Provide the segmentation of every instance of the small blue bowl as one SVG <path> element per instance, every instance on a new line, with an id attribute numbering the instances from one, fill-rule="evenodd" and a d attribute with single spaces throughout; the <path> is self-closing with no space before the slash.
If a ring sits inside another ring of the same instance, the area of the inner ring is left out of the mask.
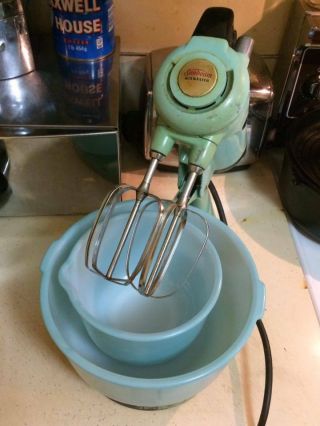
<path id="1" fill-rule="evenodd" d="M 83 235 L 76 244 L 59 272 L 59 281 L 67 293 L 72 305 L 81 318 L 88 333 L 95 344 L 106 354 L 116 359 L 130 364 L 143 365 L 157 364 L 176 356 L 188 347 L 201 331 L 207 317 L 216 303 L 221 290 L 222 272 L 219 256 L 210 240 L 207 241 L 196 263 L 197 249 L 204 245 L 205 237 L 197 227 L 198 217 L 191 213 L 171 263 L 159 287 L 170 288 L 173 292 L 170 296 L 157 298 L 143 296 L 130 285 L 126 286 L 114 284 L 87 269 L 84 263 L 87 234 Z M 129 215 L 132 203 L 122 202 L 118 209 L 119 214 L 111 219 L 110 231 L 103 244 L 101 258 L 107 259 L 106 264 L 111 260 L 117 235 L 121 235 L 121 228 Z M 136 238 L 135 246 L 139 252 L 145 243 L 144 238 L 152 228 L 156 211 L 144 214 L 143 231 Z M 194 267 L 186 280 L 187 268 L 193 263 Z M 122 257 L 119 262 L 124 261 L 126 257 Z"/>

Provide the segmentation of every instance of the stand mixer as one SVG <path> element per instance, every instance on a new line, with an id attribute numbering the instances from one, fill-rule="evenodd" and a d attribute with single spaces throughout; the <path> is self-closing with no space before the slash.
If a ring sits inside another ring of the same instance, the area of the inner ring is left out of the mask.
<path id="1" fill-rule="evenodd" d="M 235 42 L 232 10 L 212 7 L 204 13 L 190 41 L 170 54 L 161 66 L 154 85 L 155 102 L 158 118 L 151 149 L 151 163 L 139 187 L 121 185 L 106 197 L 93 224 L 95 213 L 83 218 L 50 246 L 42 262 L 41 307 L 45 323 L 53 339 L 80 375 L 88 384 L 113 400 L 131 407 L 147 409 L 165 408 L 186 401 L 206 387 L 239 352 L 257 325 L 263 343 L 266 369 L 265 389 L 262 408 L 258 424 L 265 426 L 270 405 L 272 386 L 272 360 L 269 342 L 261 320 L 265 307 L 265 290 L 249 252 L 233 231 L 227 226 L 212 188 L 211 176 L 222 163 L 233 165 L 246 149 L 245 125 L 249 104 L 249 78 L 247 69 L 252 43 L 252 39 L 242 38 Z M 150 192 L 150 185 L 158 165 L 172 149 L 175 144 L 179 150 L 178 192 L 173 200 L 163 200 Z M 209 190 L 216 204 L 220 219 L 214 218 Z M 121 202 L 130 192 L 134 193 L 134 200 Z M 179 292 L 176 286 L 187 282 Z M 164 296 L 171 279 L 173 285 Z M 209 304 L 209 294 L 216 291 Z"/>
<path id="2" fill-rule="evenodd" d="M 252 38 L 240 37 L 237 41 L 233 27 L 233 11 L 225 8 L 209 8 L 203 14 L 189 42 L 171 52 L 161 65 L 154 84 L 154 100 L 158 118 L 151 146 L 151 162 L 141 184 L 136 188 L 125 185 L 116 188 L 103 202 L 87 242 L 85 261 L 88 268 L 108 280 L 120 284 L 132 284 L 144 295 L 151 296 L 155 293 L 174 257 L 190 213 L 187 206 L 192 205 L 203 211 L 213 213 L 208 187 L 215 170 L 220 168 L 219 161 L 223 158 L 224 166 L 229 158 L 231 166 L 244 153 L 246 145 L 244 126 L 247 118 L 249 106 L 249 82 L 248 65 L 253 43 Z M 102 268 L 99 261 L 102 241 L 108 233 L 108 226 L 112 225 L 112 214 L 124 194 L 129 191 L 133 191 L 135 195 L 135 202 L 120 236 L 112 260 L 107 268 Z M 151 182 L 158 165 L 172 150 L 177 144 L 179 152 L 178 191 L 173 201 L 163 200 L 149 193 Z M 131 271 L 128 265 L 131 253 L 134 249 L 137 230 L 150 209 L 156 212 L 154 224 L 138 261 Z M 208 237 L 206 220 L 202 219 L 204 243 L 195 255 L 195 264 L 204 249 Z M 126 258 L 124 272 L 115 272 L 122 256 Z"/>

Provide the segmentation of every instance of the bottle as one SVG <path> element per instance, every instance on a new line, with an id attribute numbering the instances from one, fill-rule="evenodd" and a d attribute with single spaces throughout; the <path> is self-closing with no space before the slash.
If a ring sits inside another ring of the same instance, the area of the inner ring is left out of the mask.
<path id="1" fill-rule="evenodd" d="M 50 0 L 50 5 L 52 9 L 52 21 L 55 46 L 57 53 L 67 59 L 90 61 L 100 60 L 112 53 L 115 45 L 113 14 L 113 0 Z"/>

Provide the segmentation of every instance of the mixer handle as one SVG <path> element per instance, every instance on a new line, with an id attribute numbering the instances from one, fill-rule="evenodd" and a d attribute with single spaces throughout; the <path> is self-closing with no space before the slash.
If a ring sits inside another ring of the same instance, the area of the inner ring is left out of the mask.
<path id="1" fill-rule="evenodd" d="M 221 7 L 212 7 L 205 10 L 198 23 L 193 33 L 193 36 L 202 36 L 226 39 L 231 47 L 233 47 L 236 41 L 237 36 L 233 26 L 234 18 L 234 14 L 232 9 Z"/>

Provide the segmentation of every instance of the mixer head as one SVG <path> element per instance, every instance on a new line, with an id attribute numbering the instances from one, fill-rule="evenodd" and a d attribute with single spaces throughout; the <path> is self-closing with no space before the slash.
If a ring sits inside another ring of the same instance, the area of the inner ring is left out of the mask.
<path id="1" fill-rule="evenodd" d="M 222 39 L 199 36 L 193 36 L 187 44 L 173 51 L 165 60 L 160 68 L 155 80 L 154 89 L 154 101 L 158 119 L 150 150 L 167 156 L 175 144 L 179 146 L 180 164 L 192 164 L 199 167 L 204 171 L 209 167 L 211 171 L 210 179 L 215 168 L 215 155 L 218 145 L 236 134 L 240 142 L 243 137 L 243 127 L 247 119 L 249 104 L 249 76 L 247 68 L 249 59 L 247 55 L 231 48 L 226 40 Z M 230 144 L 229 151 L 234 148 Z"/>
<path id="2" fill-rule="evenodd" d="M 234 38 L 232 10 L 223 8 L 210 8 L 202 16 L 193 36 L 187 44 L 174 50 L 163 62 L 156 77 L 154 87 L 154 100 L 158 118 L 151 146 L 151 164 L 141 184 L 136 190 L 135 196 L 136 200 L 122 232 L 106 274 L 96 267 L 101 243 L 106 233 L 112 212 L 123 191 L 122 186 L 109 198 L 102 209 L 88 241 L 86 263 L 93 270 L 113 282 L 135 285 L 134 280 L 138 278 L 138 290 L 148 296 L 153 295 L 169 266 L 173 260 L 187 222 L 189 203 L 212 212 L 206 190 L 216 167 L 215 156 L 219 144 L 229 142 L 228 151 L 239 150 L 239 146 L 247 146 L 244 137 L 244 126 L 247 118 L 249 105 L 249 76 L 247 68 L 253 40 L 241 37 L 232 48 L 230 38 Z M 153 197 L 153 201 L 144 202 L 150 198 L 149 190 L 150 184 L 159 162 L 170 153 L 174 145 L 178 145 L 180 165 L 179 170 L 178 193 L 173 201 L 167 202 Z M 125 278 L 118 279 L 114 272 L 127 248 L 127 260 L 131 257 L 136 234 L 140 224 L 147 218 L 148 209 L 154 202 L 157 207 L 157 213 L 154 225 L 137 260 L 135 268 L 130 272 L 128 267 L 129 261 L 125 262 Z M 222 20 L 227 40 L 221 33 L 221 24 L 217 35 L 211 33 L 210 21 L 217 23 L 217 19 Z M 195 254 L 195 262 L 204 249 L 208 237 L 204 231 L 204 243 Z M 98 237 L 94 237 L 100 220 L 104 215 L 106 219 L 99 226 Z M 206 229 L 205 220 L 200 226 Z"/>

